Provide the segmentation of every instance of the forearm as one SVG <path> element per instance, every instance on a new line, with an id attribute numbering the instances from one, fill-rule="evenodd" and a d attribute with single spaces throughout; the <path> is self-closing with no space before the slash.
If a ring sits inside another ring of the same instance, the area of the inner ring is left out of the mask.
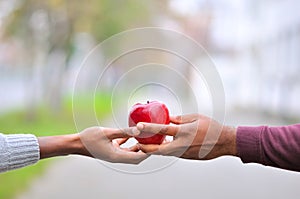
<path id="1" fill-rule="evenodd" d="M 40 159 L 48 158 L 58 156 L 63 156 L 73 154 L 77 154 L 82 155 L 91 156 L 89 152 L 86 150 L 81 141 L 78 134 L 72 134 L 68 135 L 55 136 L 43 137 L 39 137 L 38 140 L 40 151 Z"/>
<path id="2" fill-rule="evenodd" d="M 239 127 L 237 131 L 237 146 L 238 154 L 244 163 L 248 163 L 253 162 L 285 169 L 291 170 L 300 171 L 300 125 L 289 125 L 291 126 L 277 127 L 270 127 L 266 126 L 254 127 Z"/>

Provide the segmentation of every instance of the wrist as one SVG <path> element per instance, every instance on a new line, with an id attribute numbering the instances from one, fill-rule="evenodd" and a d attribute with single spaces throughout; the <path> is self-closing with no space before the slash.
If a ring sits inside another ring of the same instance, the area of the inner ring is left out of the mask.
<path id="1" fill-rule="evenodd" d="M 73 135 L 74 137 L 74 148 L 73 148 L 74 150 L 72 154 L 82 155 L 86 156 L 93 157 L 88 150 L 87 150 L 80 137 L 79 134 L 75 134 Z"/>
<path id="2" fill-rule="evenodd" d="M 41 159 L 58 156 L 63 156 L 71 154 L 74 154 L 87 155 L 86 152 L 85 148 L 82 143 L 78 134 L 71 134 L 69 135 L 54 136 L 44 137 L 39 137 L 38 139 L 40 150 L 40 157 Z"/>
<path id="3" fill-rule="evenodd" d="M 224 126 L 223 129 L 223 133 L 225 138 L 224 145 L 224 155 L 228 155 L 237 156 L 236 138 L 236 133 L 237 129 L 235 127 L 229 126 Z"/>

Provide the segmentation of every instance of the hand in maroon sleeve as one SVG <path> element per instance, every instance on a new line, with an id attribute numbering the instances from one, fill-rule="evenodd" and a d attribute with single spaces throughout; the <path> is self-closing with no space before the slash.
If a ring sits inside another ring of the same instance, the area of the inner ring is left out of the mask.
<path id="1" fill-rule="evenodd" d="M 171 122 L 176 125 L 168 125 L 141 123 L 137 125 L 138 130 L 154 133 L 173 136 L 173 141 L 164 143 L 160 145 L 145 145 L 139 144 L 139 148 L 144 152 L 151 154 L 176 156 L 181 158 L 202 160 L 213 159 L 221 156 L 228 155 L 239 156 L 245 164 L 251 162 L 296 171 L 300 171 L 300 124 L 280 127 L 269 127 L 265 126 L 255 127 L 239 127 L 237 129 L 223 125 L 205 116 L 196 114 L 181 116 L 171 117 Z M 218 130 L 223 129 L 215 144 L 209 139 L 204 139 L 209 131 L 209 126 L 211 126 L 210 133 L 214 137 Z M 208 149 L 205 157 L 199 156 L 200 149 Z"/>
<path id="2" fill-rule="evenodd" d="M 146 132 L 154 134 L 159 133 L 159 134 L 173 136 L 173 141 L 164 143 L 160 145 L 156 144 L 151 144 L 147 145 L 143 144 L 139 144 L 139 148 L 146 153 L 159 155 L 174 156 L 187 159 L 204 160 L 213 159 L 221 156 L 228 155 L 236 156 L 236 128 L 225 126 L 210 118 L 199 114 L 190 114 L 176 117 L 170 117 L 170 120 L 173 125 L 158 124 L 141 122 L 137 124 L 137 128 L 142 132 Z"/>

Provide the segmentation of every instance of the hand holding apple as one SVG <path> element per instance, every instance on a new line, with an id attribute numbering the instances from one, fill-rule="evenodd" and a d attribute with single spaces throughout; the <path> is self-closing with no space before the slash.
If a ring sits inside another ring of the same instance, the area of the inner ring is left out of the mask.
<path id="1" fill-rule="evenodd" d="M 170 122 L 169 113 L 168 109 L 165 104 L 161 103 L 157 101 L 151 101 L 150 103 L 148 100 L 146 104 L 144 104 L 138 103 L 133 106 L 130 112 L 129 117 L 128 123 L 130 127 L 135 126 L 140 122 L 154 123 L 159 124 L 169 124 Z M 144 144 L 161 144 L 164 140 L 166 136 L 166 135 L 159 134 L 155 134 L 150 132 L 145 131 L 140 134 L 136 137 L 135 137 L 139 143 Z"/>
<path id="2" fill-rule="evenodd" d="M 221 156 L 228 155 L 237 156 L 236 141 L 236 128 L 228 126 L 225 126 L 210 118 L 203 115 L 194 114 L 180 116 L 170 117 L 170 122 L 176 125 L 153 124 L 141 122 L 137 125 L 137 129 L 141 132 L 147 132 L 158 133 L 162 135 L 166 135 L 173 136 L 173 141 L 159 145 L 151 144 L 149 145 L 139 144 L 139 149 L 144 152 L 150 154 L 173 156 L 179 157 L 187 159 L 204 160 L 213 159 Z M 208 133 L 209 135 L 209 139 L 204 139 Z"/>

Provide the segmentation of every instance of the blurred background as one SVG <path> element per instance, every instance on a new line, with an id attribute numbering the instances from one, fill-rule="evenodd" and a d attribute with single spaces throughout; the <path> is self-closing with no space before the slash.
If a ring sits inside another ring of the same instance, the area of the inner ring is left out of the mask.
<path id="1" fill-rule="evenodd" d="M 201 44 L 207 51 L 213 60 L 222 79 L 226 98 L 226 123 L 234 125 L 283 125 L 299 122 L 300 118 L 300 81 L 297 74 L 300 70 L 300 1 L 296 0 L 166 0 L 162 1 L 130 0 L 126 1 L 112 0 L 87 1 L 67 0 L 0 0 L 0 131 L 4 133 L 32 133 L 38 136 L 63 134 L 76 132 L 72 109 L 72 92 L 76 76 L 85 57 L 98 43 L 116 34 L 129 29 L 153 26 L 178 31 L 190 37 Z M 90 159 L 79 157 L 69 157 L 42 161 L 36 165 L 0 175 L 0 198 L 6 199 L 15 198 L 127 198 L 131 197 L 158 198 L 165 197 L 180 198 L 184 197 L 193 198 L 199 197 L 210 198 L 296 198 L 300 193 L 298 187 L 300 174 L 256 165 L 244 165 L 236 158 L 221 158 L 213 161 L 199 162 L 179 160 L 170 167 L 158 172 L 142 175 L 132 175 L 116 172 Z M 118 80 L 122 75 L 122 65 L 117 65 L 105 83 L 95 94 L 98 120 L 107 120 L 111 114 L 109 91 L 115 87 L 110 79 Z M 88 74 L 84 85 L 80 85 L 82 96 L 77 98 L 77 111 L 81 116 L 81 125 L 89 126 L 88 114 L 85 106 L 87 102 L 84 93 L 92 88 Z M 102 56 L 109 56 L 110 51 L 103 51 Z M 192 79 L 193 75 L 186 73 L 187 77 Z"/>

